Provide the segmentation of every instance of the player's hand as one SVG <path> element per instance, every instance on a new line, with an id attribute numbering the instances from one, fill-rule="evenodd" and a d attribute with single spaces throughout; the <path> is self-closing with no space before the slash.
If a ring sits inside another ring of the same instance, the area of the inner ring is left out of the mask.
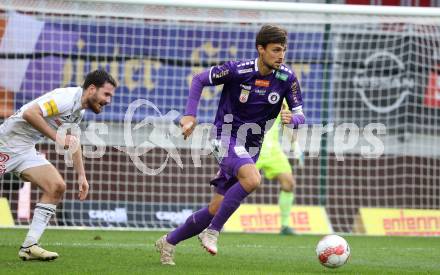
<path id="1" fill-rule="evenodd" d="M 79 184 L 79 192 L 78 197 L 81 201 L 83 200 L 87 197 L 89 189 L 89 185 L 87 180 L 85 176 L 85 175 L 83 176 L 79 176 L 79 180 L 78 178 Z"/>
<path id="2" fill-rule="evenodd" d="M 283 124 L 290 124 L 291 122 L 292 117 L 292 113 L 291 111 L 287 109 L 283 109 L 283 111 L 282 109 L 280 113 L 281 117 L 281 120 Z"/>
<path id="3" fill-rule="evenodd" d="M 194 116 L 186 115 L 188 116 L 183 116 L 180 121 L 180 126 L 182 129 L 182 135 L 183 135 L 185 140 L 191 135 L 197 123 L 196 119 Z"/>
<path id="4" fill-rule="evenodd" d="M 56 141 L 59 145 L 60 145 L 66 150 L 67 150 L 71 149 L 73 154 L 77 149 L 80 143 L 79 138 L 73 135 L 66 135 L 64 139 L 64 141 L 61 137 L 57 136 Z"/>
<path id="5" fill-rule="evenodd" d="M 80 142 L 79 138 L 75 136 L 71 135 L 66 135 L 65 144 L 66 151 L 67 149 L 71 149 L 73 153 L 76 152 L 76 148 L 79 146 Z"/>

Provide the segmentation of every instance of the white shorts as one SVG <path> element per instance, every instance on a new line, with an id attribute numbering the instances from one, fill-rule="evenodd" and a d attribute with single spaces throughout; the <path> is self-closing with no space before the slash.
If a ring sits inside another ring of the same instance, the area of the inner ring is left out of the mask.
<path id="1" fill-rule="evenodd" d="M 31 148 L 23 151 L 15 152 L 5 147 L 0 146 L 0 176 L 6 173 L 11 172 L 16 173 L 19 175 L 26 169 L 40 166 L 50 164 L 50 163 L 41 153 L 37 152 L 35 148 Z"/>

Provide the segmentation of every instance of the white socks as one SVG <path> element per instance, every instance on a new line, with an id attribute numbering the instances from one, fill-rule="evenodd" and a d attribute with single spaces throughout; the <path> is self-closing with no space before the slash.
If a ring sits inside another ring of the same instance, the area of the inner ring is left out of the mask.
<path id="1" fill-rule="evenodd" d="M 47 225 L 52 216 L 55 214 L 56 209 L 56 205 L 53 204 L 37 203 L 35 208 L 34 213 L 33 219 L 29 230 L 24 242 L 22 246 L 25 248 L 37 244 Z"/>

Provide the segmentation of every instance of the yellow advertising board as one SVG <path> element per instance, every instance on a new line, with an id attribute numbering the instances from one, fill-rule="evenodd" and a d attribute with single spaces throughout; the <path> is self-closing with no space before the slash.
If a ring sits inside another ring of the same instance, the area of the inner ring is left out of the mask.
<path id="1" fill-rule="evenodd" d="M 360 208 L 360 216 L 363 228 L 367 235 L 389 235 L 412 236 L 440 236 L 440 210 L 401 209 L 379 208 Z"/>
<path id="2" fill-rule="evenodd" d="M 231 217 L 225 225 L 223 230 L 230 232 L 248 232 L 271 233 L 279 233 L 281 225 L 280 224 L 280 210 L 278 205 L 243 204 L 238 209 Z M 291 211 L 290 220 L 290 226 L 295 229 L 296 232 L 302 234 L 329 234 L 333 232 L 332 228 L 326 213 L 325 208 L 317 206 L 293 206 Z"/>
<path id="3" fill-rule="evenodd" d="M 0 226 L 14 226 L 14 221 L 10 209 L 8 201 L 6 198 L 0 198 Z"/>

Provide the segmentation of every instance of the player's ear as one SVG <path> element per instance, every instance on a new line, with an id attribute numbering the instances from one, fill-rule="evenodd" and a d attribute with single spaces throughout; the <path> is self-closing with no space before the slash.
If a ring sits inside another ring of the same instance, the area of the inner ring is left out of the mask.
<path id="1" fill-rule="evenodd" d="M 92 84 L 86 89 L 90 92 L 89 93 L 93 94 L 97 91 L 97 87 L 93 84 Z"/>
<path id="2" fill-rule="evenodd" d="M 265 49 L 262 45 L 258 45 L 257 48 L 257 50 L 259 54 L 260 55 L 264 53 Z"/>

